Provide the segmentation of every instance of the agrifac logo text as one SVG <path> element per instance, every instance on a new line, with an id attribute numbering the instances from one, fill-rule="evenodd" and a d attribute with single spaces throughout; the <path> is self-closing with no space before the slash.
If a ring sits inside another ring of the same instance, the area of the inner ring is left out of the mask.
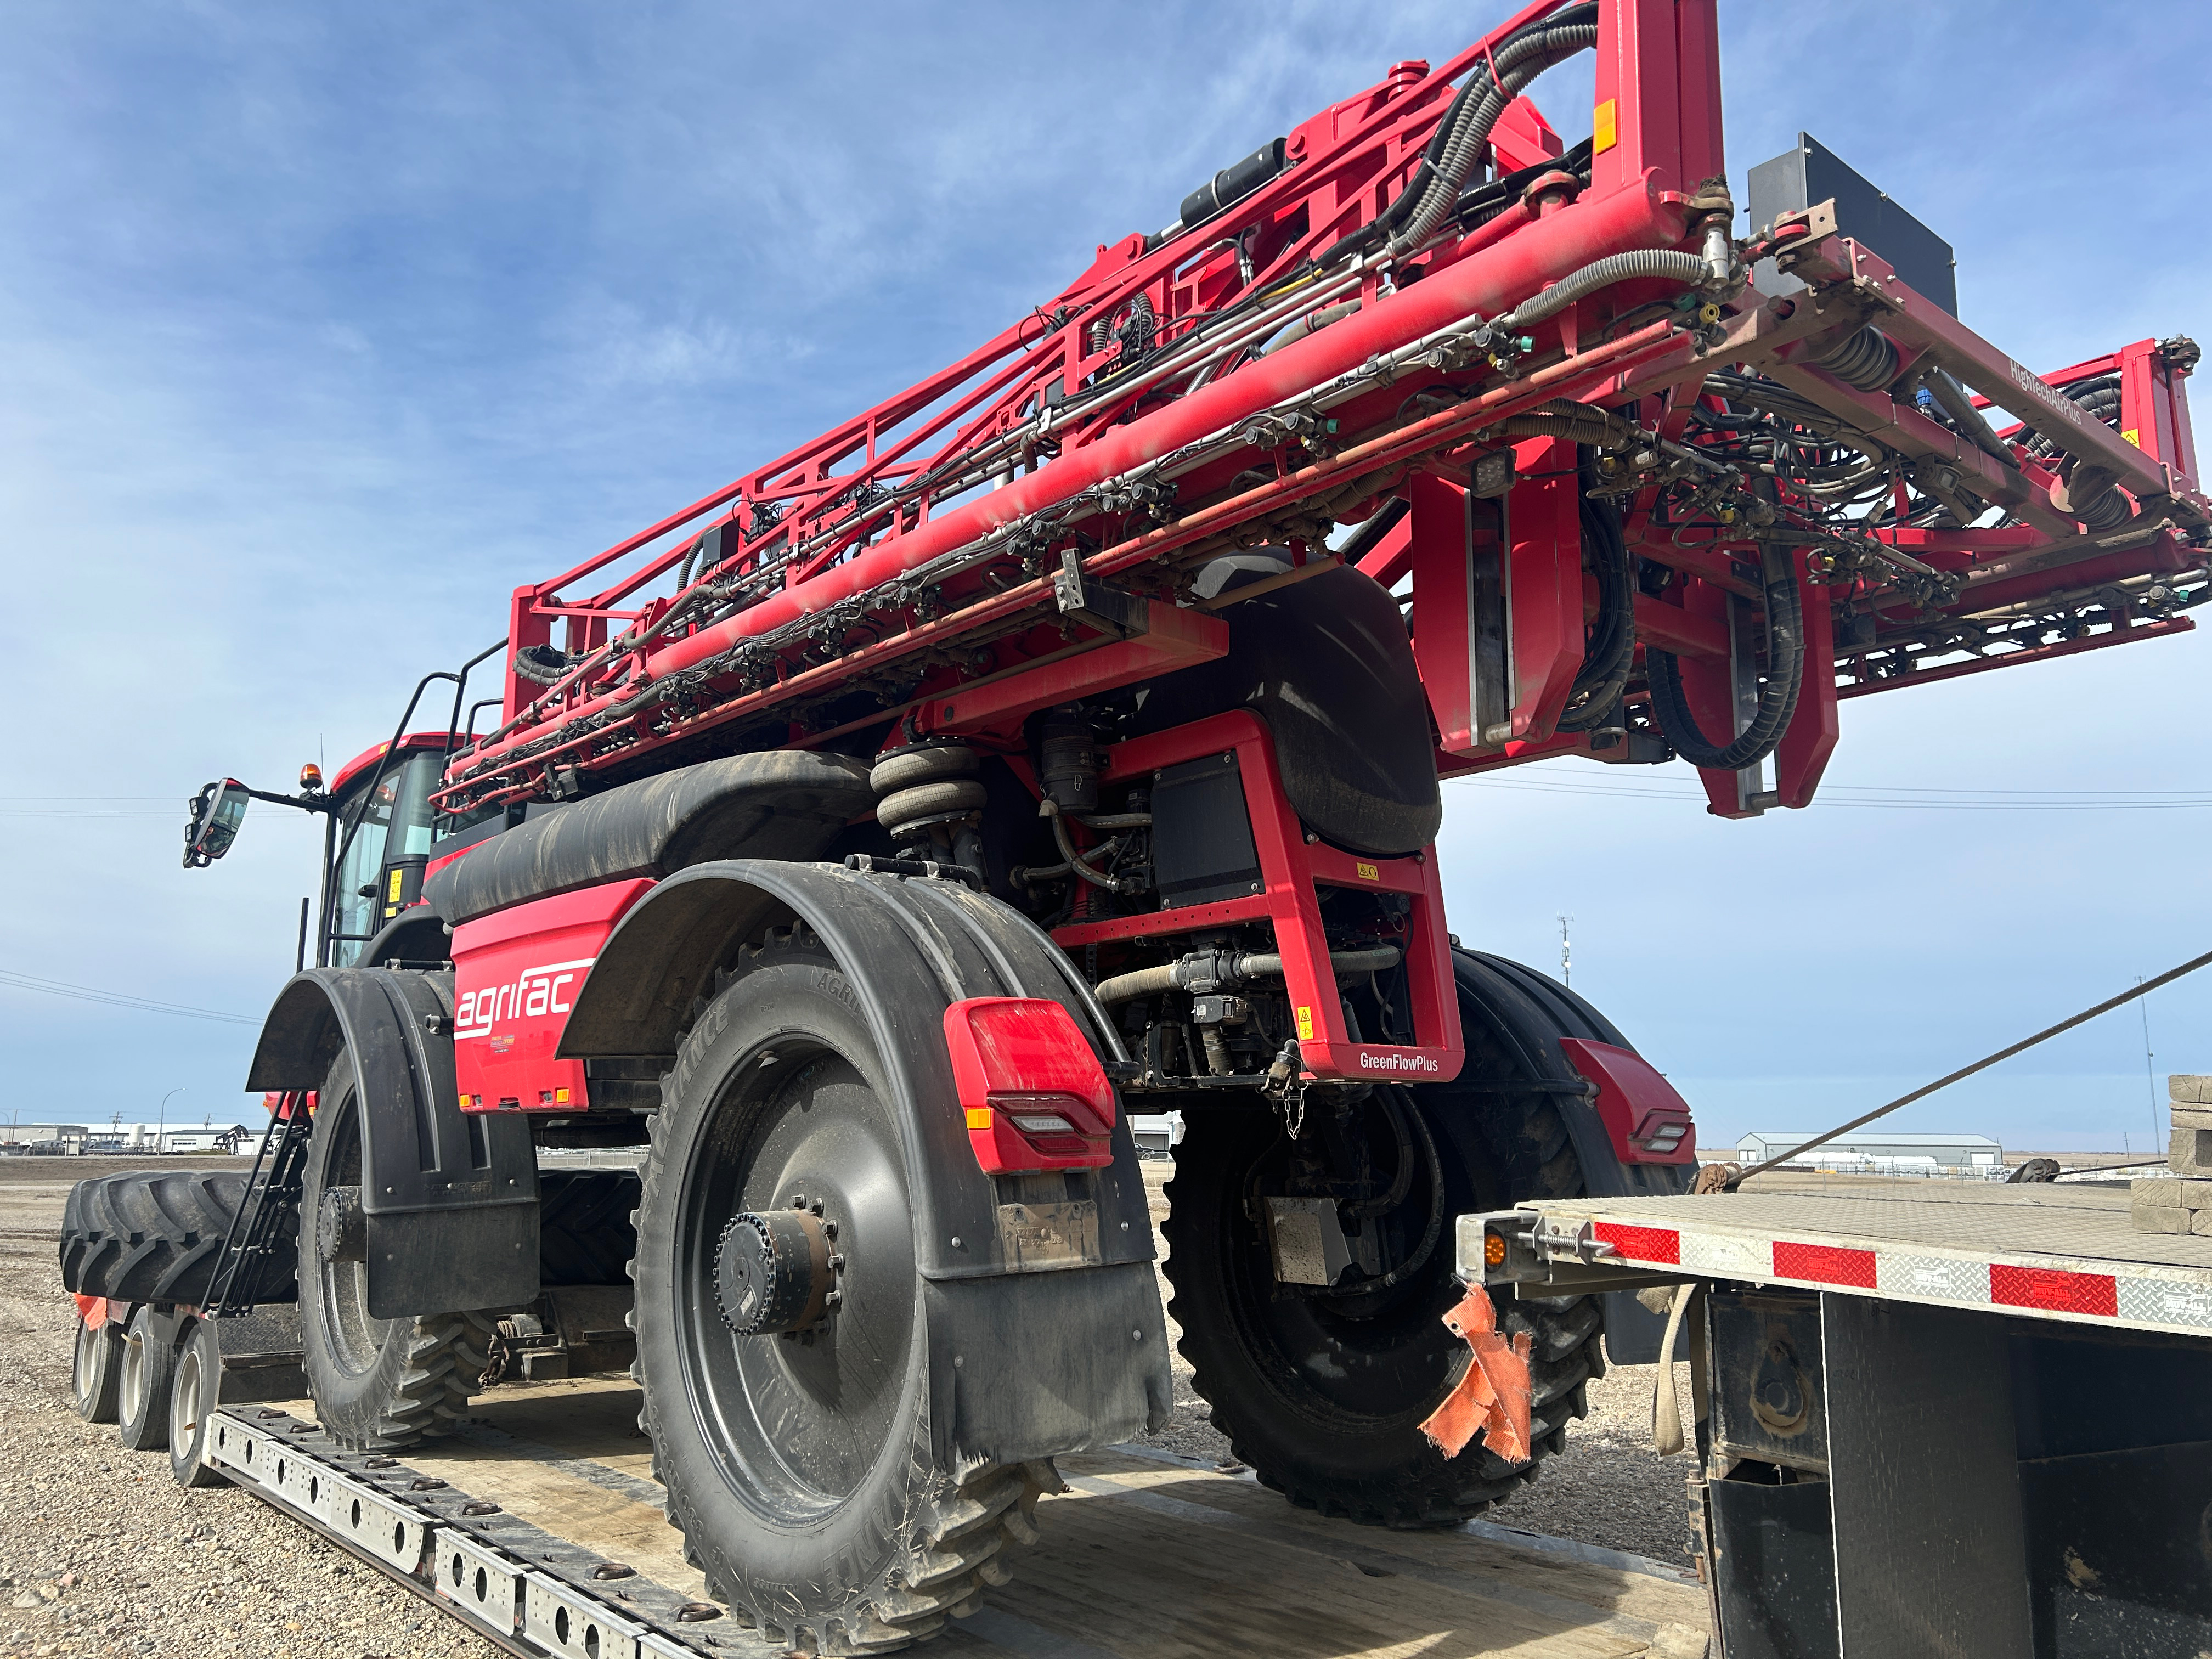
<path id="1" fill-rule="evenodd" d="M 498 1024 L 568 1013 L 572 988 L 591 966 L 595 957 L 525 969 L 510 981 L 462 994 L 457 1005 L 455 1036 L 462 1039 L 488 1036 Z"/>
<path id="2" fill-rule="evenodd" d="M 1439 1062 L 1427 1055 L 1417 1053 L 1394 1052 L 1377 1054 L 1362 1050 L 1359 1058 L 1360 1069 L 1370 1072 L 1437 1073 L 1441 1069 Z"/>

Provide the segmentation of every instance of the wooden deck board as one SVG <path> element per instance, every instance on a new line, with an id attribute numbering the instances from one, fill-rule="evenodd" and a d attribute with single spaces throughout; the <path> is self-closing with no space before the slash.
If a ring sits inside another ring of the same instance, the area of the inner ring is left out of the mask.
<path id="1" fill-rule="evenodd" d="M 1560 1558 L 1460 1532 L 1394 1533 L 1322 1519 L 1244 1480 L 1108 1450 L 1060 1460 L 1071 1490 L 1039 1504 L 1042 1543 L 1012 1555 L 1013 1583 L 993 1591 L 981 1614 L 955 1623 L 921 1651 L 956 1659 L 1212 1659 L 1247 1653 L 1297 1659 L 1620 1659 L 1698 1652 L 1687 1643 L 1707 1628 L 1704 1593 L 1681 1582 Z M 682 1540 L 652 1498 L 650 1448 L 636 1431 L 637 1390 L 623 1379 L 594 1378 L 496 1388 L 478 1398 L 468 1431 L 405 1453 L 407 1464 L 693 1597 L 704 1595 L 702 1578 L 682 1559 Z"/>

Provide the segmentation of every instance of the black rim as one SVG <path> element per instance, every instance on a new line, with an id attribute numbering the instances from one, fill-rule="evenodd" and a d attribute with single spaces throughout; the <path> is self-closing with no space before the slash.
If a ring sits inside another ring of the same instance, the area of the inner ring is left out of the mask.
<path id="1" fill-rule="evenodd" d="M 1371 1429 L 1409 1424 L 1426 1416 L 1455 1379 L 1455 1362 L 1465 1348 L 1440 1325 L 1439 1315 L 1456 1299 L 1449 1237 L 1402 1283 L 1370 1294 L 1324 1297 L 1289 1293 L 1276 1284 L 1264 1223 L 1244 1218 L 1259 1212 L 1261 1196 L 1285 1194 L 1294 1148 L 1287 1137 L 1276 1133 L 1265 1141 L 1205 1136 L 1200 1144 L 1215 1149 L 1200 1178 L 1220 1185 L 1224 1225 L 1218 1245 L 1237 1341 L 1282 1405 L 1319 1427 Z M 1402 1261 L 1416 1247 L 1437 1194 L 1425 1163 L 1417 1166 L 1401 1203 L 1374 1219 L 1384 1232 L 1386 1262 Z M 1363 1113 L 1364 1133 L 1380 1137 L 1379 1113 Z M 1449 1170 L 1455 1148 L 1435 1129 Z M 1377 1149 L 1376 1167 L 1388 1176 L 1391 1152 Z M 1443 1199 L 1448 1208 L 1456 1201 L 1449 1173 Z"/>
<path id="2" fill-rule="evenodd" d="M 392 1322 L 372 1318 L 367 1310 L 366 1263 L 359 1261 L 324 1261 L 317 1252 L 317 1271 L 320 1280 L 321 1327 L 328 1357 L 343 1375 L 359 1377 L 379 1364 Z M 335 1113 L 330 1122 L 330 1138 L 321 1171 L 320 1188 L 362 1183 L 363 1163 L 356 1091 L 349 1085 L 336 1101 L 324 1104 L 318 1111 Z M 313 1237 L 314 1216 L 302 1217 L 303 1242 Z"/>
<path id="3" fill-rule="evenodd" d="M 757 1514 L 778 1525 L 799 1525 L 832 1511 L 863 1484 L 901 1431 L 904 1395 L 921 1329 L 909 1201 L 896 1124 L 860 1071 L 836 1052 L 786 1038 L 742 1057 L 698 1129 L 680 1185 L 675 1233 L 676 1333 L 691 1409 L 734 1494 Z M 790 1206 L 802 1200 L 838 1229 L 833 1247 L 847 1262 L 837 1281 L 843 1304 L 810 1341 L 805 1335 L 735 1335 L 718 1315 L 714 1276 L 719 1238 L 733 1213 Z"/>

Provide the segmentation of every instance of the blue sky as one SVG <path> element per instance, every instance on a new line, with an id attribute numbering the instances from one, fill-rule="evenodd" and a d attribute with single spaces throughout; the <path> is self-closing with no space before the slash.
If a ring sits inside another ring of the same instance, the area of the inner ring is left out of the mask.
<path id="1" fill-rule="evenodd" d="M 334 764 L 385 734 L 416 677 L 470 655 L 501 633 L 507 596 L 942 364 L 1061 287 L 1101 240 L 1164 223 L 1198 180 L 1404 58 L 1449 56 L 1492 20 L 1478 7 L 1317 4 L 754 8 L 700 5 L 302 8 L 158 3 L 125 9 L 23 1 L 0 20 L 0 545 L 19 620 L 0 838 L 14 881 L 0 920 L 0 969 L 210 1009 L 257 1014 L 286 972 L 318 833 L 299 816 L 257 807 L 239 851 L 210 872 L 177 867 L 181 800 L 210 775 L 283 787 L 304 758 Z M 1711 1138 L 1832 1121 L 2203 949 L 2212 918 L 2201 811 L 1893 811 L 1831 807 L 1723 824 L 1690 799 L 1555 793 L 1448 785 L 1449 898 L 1462 937 L 1541 965 L 1557 961 L 1557 913 L 1575 916 L 1576 981 L 1685 1088 Z M 2200 82 L 2212 21 L 2199 7 L 1760 5 L 1723 0 L 1731 175 L 1811 131 L 1956 245 L 1963 316 L 2022 362 L 2053 368 L 2148 335 L 2212 332 L 2201 257 Z M 2182 790 L 2200 787 L 2206 642 L 2194 636 L 1848 704 L 1833 783 L 1943 789 Z M 0 988 L 1 1121 L 141 1119 L 172 1089 L 171 1121 L 234 1116 L 252 1030 Z M 1972 1129 L 2040 1146 L 2144 1145 L 2152 1122 L 2140 1023 L 2118 1015 L 1911 1113 L 1900 1127 Z M 2150 1000 L 2156 1070 L 2212 1070 L 2211 974 Z M 1569 137 L 1589 131 L 1587 58 L 1534 89 Z M 1620 775 L 1581 765 L 1540 775 L 1687 793 L 1680 767 Z"/>

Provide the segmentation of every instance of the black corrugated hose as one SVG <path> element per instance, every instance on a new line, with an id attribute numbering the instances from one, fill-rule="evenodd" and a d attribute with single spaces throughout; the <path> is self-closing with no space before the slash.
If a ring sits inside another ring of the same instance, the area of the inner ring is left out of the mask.
<path id="1" fill-rule="evenodd" d="M 1757 712 L 1744 731 L 1723 746 L 1711 743 L 1699 730 L 1683 694 L 1676 655 L 1646 646 L 1645 656 L 1654 711 L 1667 738 L 1678 753 L 1701 769 L 1740 770 L 1771 757 L 1791 722 L 1800 692 L 1803 665 L 1802 603 L 1790 550 L 1770 545 L 1764 550 L 1763 598 L 1767 641 L 1768 673 L 1759 692 Z"/>
<path id="2" fill-rule="evenodd" d="M 1500 42 L 1468 75 L 1443 114 L 1419 164 L 1400 195 L 1374 222 L 1331 246 L 1319 258 L 1322 265 L 1383 235 L 1390 235 L 1395 252 L 1415 246 L 1457 205 L 1462 190 L 1498 118 L 1528 81 L 1559 60 L 1595 45 L 1597 5 L 1585 3 L 1569 7 Z"/>
<path id="3" fill-rule="evenodd" d="M 1600 611 L 1586 641 L 1584 660 L 1555 729 L 1571 732 L 1589 731 L 1602 726 L 1617 708 L 1632 669 L 1636 641 L 1633 618 L 1635 584 L 1619 507 L 1611 502 L 1593 500 L 1585 492 L 1579 505 L 1583 559 L 1597 581 Z M 1586 492 L 1596 484 L 1593 451 L 1586 446 L 1581 449 L 1580 486 Z"/>

